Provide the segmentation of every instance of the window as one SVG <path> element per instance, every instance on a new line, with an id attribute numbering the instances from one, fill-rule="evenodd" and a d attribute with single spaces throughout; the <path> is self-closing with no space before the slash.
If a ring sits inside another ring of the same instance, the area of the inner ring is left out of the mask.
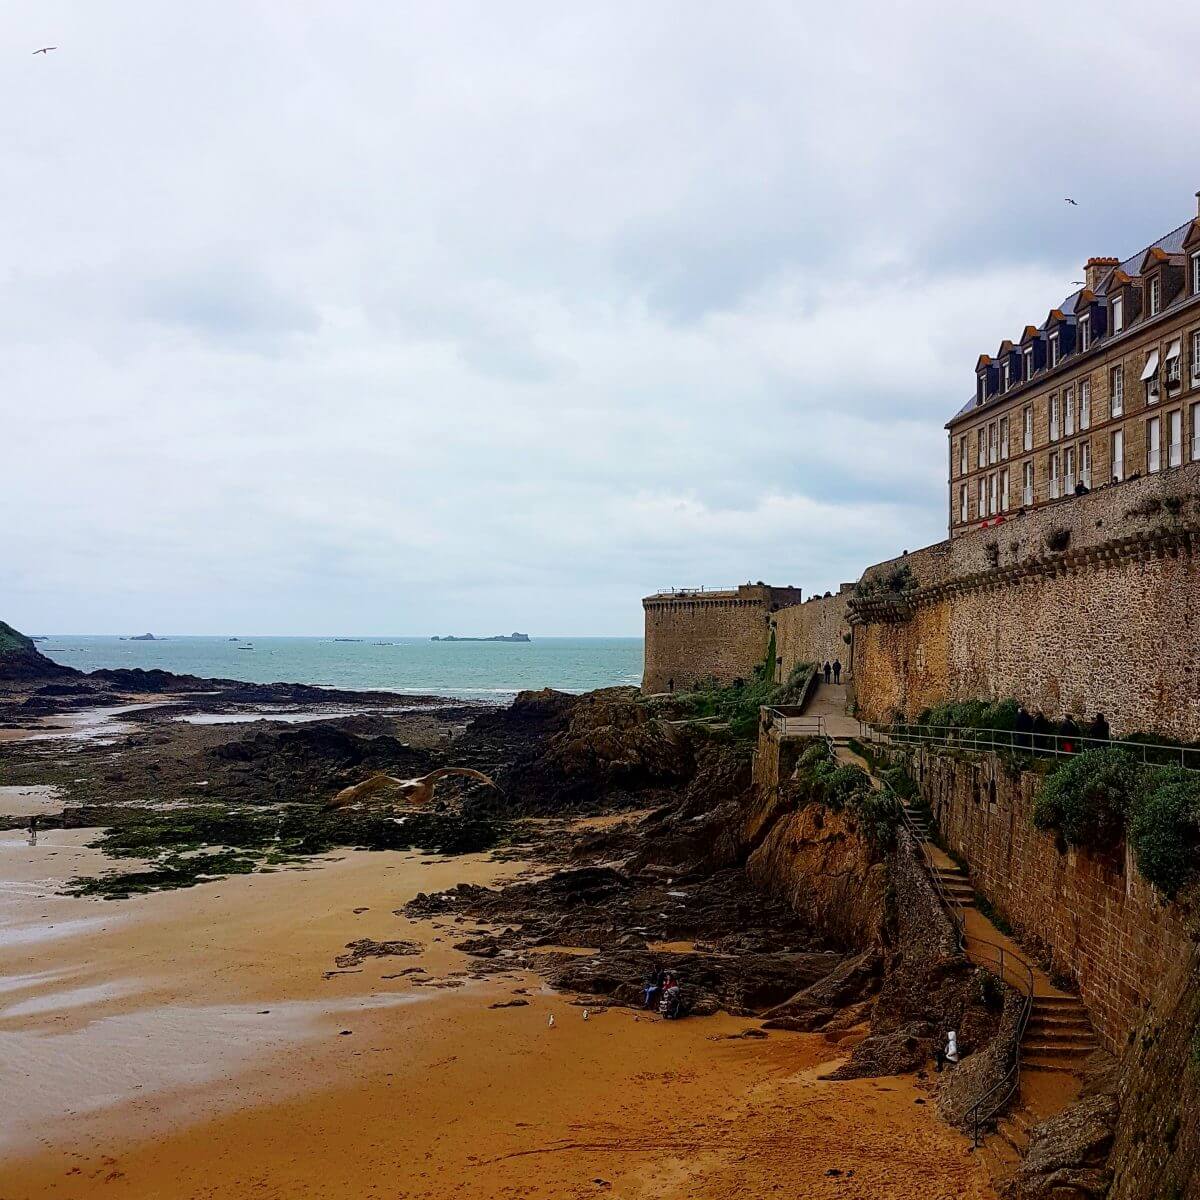
<path id="1" fill-rule="evenodd" d="M 1052 369 L 1057 366 L 1060 360 L 1060 353 L 1059 334 L 1056 332 L 1050 335 L 1049 342 L 1049 365 Z"/>
<path id="2" fill-rule="evenodd" d="M 966 475 L 968 470 L 968 450 L 967 435 L 962 435 L 959 440 L 959 475 Z"/>
<path id="3" fill-rule="evenodd" d="M 989 488 L 989 515 L 994 515 L 998 510 L 998 483 L 997 474 L 993 472 L 988 476 Z"/>
<path id="4" fill-rule="evenodd" d="M 1034 466 L 1032 461 L 1026 461 L 1023 467 L 1023 477 L 1022 504 L 1025 506 L 1032 506 L 1034 497 Z"/>
<path id="5" fill-rule="evenodd" d="M 1147 456 L 1147 472 L 1152 473 L 1158 472 L 1161 467 L 1161 419 L 1156 415 L 1147 422 L 1147 434 L 1146 438 Z"/>
<path id="6" fill-rule="evenodd" d="M 1118 295 L 1113 298 L 1111 305 L 1112 325 L 1113 334 L 1120 333 L 1124 327 L 1123 302 L 1123 295 Z"/>
<path id="7" fill-rule="evenodd" d="M 1110 370 L 1110 394 L 1111 416 L 1116 417 L 1123 415 L 1123 369 L 1118 365 Z"/>
<path id="8" fill-rule="evenodd" d="M 1090 327 L 1090 317 L 1085 315 L 1081 317 L 1078 324 L 1079 336 L 1079 352 L 1086 352 L 1090 347 L 1091 342 Z"/>
<path id="9" fill-rule="evenodd" d="M 1144 384 L 1147 404 L 1153 404 L 1158 402 L 1160 393 L 1159 388 L 1159 350 L 1151 350 L 1148 355 L 1141 377 Z"/>
<path id="10" fill-rule="evenodd" d="M 978 379 L 978 391 L 977 393 L 978 403 L 983 403 L 987 396 L 986 372 L 980 372 Z"/>
<path id="11" fill-rule="evenodd" d="M 1200 461 L 1200 404 L 1194 404 L 1191 410 L 1192 421 L 1191 426 L 1191 461 Z"/>
<path id="12" fill-rule="evenodd" d="M 994 464 L 998 461 L 999 453 L 999 447 L 997 422 L 991 422 L 988 427 L 989 455 L 989 462 Z"/>
<path id="13" fill-rule="evenodd" d="M 1027 382 L 1033 378 L 1034 370 L 1034 352 L 1032 346 L 1023 351 L 1024 367 L 1024 377 Z"/>
<path id="14" fill-rule="evenodd" d="M 1058 440 L 1059 434 L 1059 400 L 1057 394 L 1050 396 L 1049 405 L 1048 428 L 1049 439 L 1052 441 Z"/>
<path id="15" fill-rule="evenodd" d="M 1011 372 L 1009 360 L 1007 356 L 1002 366 L 1002 386 L 1004 393 L 1009 390 L 1011 383 Z"/>
<path id="16" fill-rule="evenodd" d="M 1165 360 L 1165 380 L 1168 390 L 1178 389 L 1181 383 L 1181 339 L 1177 338 L 1170 343 Z"/>
<path id="17" fill-rule="evenodd" d="M 1050 499 L 1056 499 L 1060 497 L 1059 457 L 1058 453 L 1054 452 L 1049 455 L 1049 467 Z"/>
<path id="18" fill-rule="evenodd" d="M 1191 264 L 1191 286 L 1192 294 L 1196 295 L 1200 295 L 1200 251 L 1196 251 L 1191 254 L 1190 260 Z"/>
<path id="19" fill-rule="evenodd" d="M 1117 429 L 1112 433 L 1110 443 L 1110 458 L 1112 482 L 1118 483 L 1124 480 L 1124 441 L 1122 429 Z"/>
<path id="20" fill-rule="evenodd" d="M 980 476 L 978 482 L 978 508 L 977 512 L 978 518 L 982 520 L 986 517 L 987 499 L 987 484 L 986 477 Z"/>
<path id="21" fill-rule="evenodd" d="M 1149 279 L 1148 290 L 1148 310 L 1150 317 L 1159 314 L 1161 303 L 1161 278 L 1159 274 L 1155 274 Z"/>
<path id="22" fill-rule="evenodd" d="M 959 507 L 959 522 L 965 524 L 969 521 L 968 498 L 968 489 L 966 484 L 960 485 Z"/>
<path id="23" fill-rule="evenodd" d="M 1023 447 L 1025 451 L 1031 450 L 1033 443 L 1033 410 L 1032 406 L 1026 406 L 1023 411 Z"/>
<path id="24" fill-rule="evenodd" d="M 1182 462 L 1182 411 L 1177 409 L 1167 414 L 1168 436 L 1168 454 L 1167 459 L 1169 467 L 1179 467 Z"/>
<path id="25" fill-rule="evenodd" d="M 1007 460 L 1009 456 L 1009 418 L 1006 416 L 999 419 L 999 451 L 1001 460 Z"/>
<path id="26" fill-rule="evenodd" d="M 1090 428 L 1090 380 L 1080 380 L 1079 387 L 1079 426 L 1082 431 Z"/>
<path id="27" fill-rule="evenodd" d="M 1068 447 L 1064 453 L 1063 493 L 1068 496 L 1074 491 L 1076 482 L 1075 477 L 1076 455 L 1074 447 Z"/>
<path id="28" fill-rule="evenodd" d="M 1190 381 L 1192 387 L 1200 386 L 1200 330 L 1192 331 L 1190 343 L 1191 352 L 1190 357 Z"/>
<path id="29" fill-rule="evenodd" d="M 1006 468 L 1000 472 L 1000 482 L 999 489 L 1000 493 L 999 504 L 999 508 L 1002 513 L 1008 511 L 1009 505 L 1009 470 Z"/>
<path id="30" fill-rule="evenodd" d="M 977 432 L 977 466 L 980 468 L 985 467 L 987 462 L 986 453 L 986 428 L 981 426 Z"/>
<path id="31" fill-rule="evenodd" d="M 1084 441 L 1079 444 L 1079 478 L 1084 487 L 1091 489 L 1091 465 L 1090 442 Z"/>
<path id="32" fill-rule="evenodd" d="M 1064 425 L 1064 431 L 1067 437 L 1075 433 L 1075 400 L 1073 387 L 1066 387 L 1063 393 Z"/>

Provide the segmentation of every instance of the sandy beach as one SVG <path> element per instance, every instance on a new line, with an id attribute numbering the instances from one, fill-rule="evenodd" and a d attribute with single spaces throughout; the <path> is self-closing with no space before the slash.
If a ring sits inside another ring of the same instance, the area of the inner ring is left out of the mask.
<path id="1" fill-rule="evenodd" d="M 817 1079 L 843 1052 L 820 1035 L 773 1034 L 762 1040 L 734 1036 L 758 1023 L 724 1015 L 672 1023 L 618 1008 L 590 1014 L 520 971 L 472 979 L 467 958 L 450 947 L 464 932 L 459 919 L 410 921 L 392 912 L 419 891 L 514 877 L 524 866 L 483 855 L 436 859 L 416 853 L 344 852 L 303 868 L 236 877 L 111 903 L 55 895 L 59 880 L 100 867 L 86 830 L 50 830 L 32 848 L 18 831 L 0 835 L 0 1061 L 4 1063 L 2 1200 L 42 1197 L 508 1197 L 785 1195 L 859 1197 L 989 1197 L 986 1173 L 962 1137 L 939 1122 L 918 1081 L 904 1077 L 831 1084 Z M 359 938 L 419 941 L 420 955 L 371 958 L 342 972 L 333 960 Z"/>

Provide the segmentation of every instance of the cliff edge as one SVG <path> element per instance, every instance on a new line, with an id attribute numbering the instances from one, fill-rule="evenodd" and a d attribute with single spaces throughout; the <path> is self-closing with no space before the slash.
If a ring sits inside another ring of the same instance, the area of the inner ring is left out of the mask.
<path id="1" fill-rule="evenodd" d="M 74 669 L 58 664 L 40 653 L 33 641 L 6 623 L 0 620 L 0 681 L 23 681 L 64 677 L 79 674 Z"/>

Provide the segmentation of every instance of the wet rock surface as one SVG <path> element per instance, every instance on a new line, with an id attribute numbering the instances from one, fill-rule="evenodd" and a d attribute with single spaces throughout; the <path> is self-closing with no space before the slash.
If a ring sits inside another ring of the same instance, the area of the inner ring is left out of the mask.
<path id="1" fill-rule="evenodd" d="M 688 1011 L 697 1015 L 721 1010 L 756 1016 L 826 976 L 842 964 L 843 955 L 825 946 L 786 908 L 754 888 L 739 869 L 730 869 L 688 884 L 661 877 L 632 874 L 613 866 L 595 865 L 559 871 L 546 878 L 495 889 L 464 885 L 446 892 L 420 895 L 404 908 L 404 915 L 416 918 L 454 914 L 505 927 L 502 932 L 470 938 L 457 946 L 469 953 L 539 970 L 553 986 L 629 1007 L 643 1004 L 643 984 L 655 972 L 670 971 L 681 979 Z"/>

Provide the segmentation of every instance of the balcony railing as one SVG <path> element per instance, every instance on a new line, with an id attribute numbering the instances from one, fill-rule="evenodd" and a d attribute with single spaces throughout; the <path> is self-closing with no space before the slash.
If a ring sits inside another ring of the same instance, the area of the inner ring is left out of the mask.
<path id="1" fill-rule="evenodd" d="M 1023 506 L 1031 506 L 1033 503 L 1033 486 L 1025 486 L 1022 491 L 1022 502 Z"/>
<path id="2" fill-rule="evenodd" d="M 1147 454 L 1147 469 L 1149 473 L 1157 473 L 1161 468 L 1161 452 L 1157 449 L 1150 449 Z"/>
<path id="3" fill-rule="evenodd" d="M 1049 492 L 1051 500 L 1059 498 L 1061 494 L 1060 485 L 1060 480 L 1056 477 L 1051 477 L 1049 484 Z"/>
<path id="4" fill-rule="evenodd" d="M 1066 472 L 1063 477 L 1063 495 L 1069 496 L 1074 492 L 1075 484 L 1075 476 L 1073 472 Z"/>
<path id="5" fill-rule="evenodd" d="M 1179 467 L 1182 463 L 1182 443 L 1176 442 L 1170 444 L 1168 448 L 1168 463 L 1169 467 Z"/>

